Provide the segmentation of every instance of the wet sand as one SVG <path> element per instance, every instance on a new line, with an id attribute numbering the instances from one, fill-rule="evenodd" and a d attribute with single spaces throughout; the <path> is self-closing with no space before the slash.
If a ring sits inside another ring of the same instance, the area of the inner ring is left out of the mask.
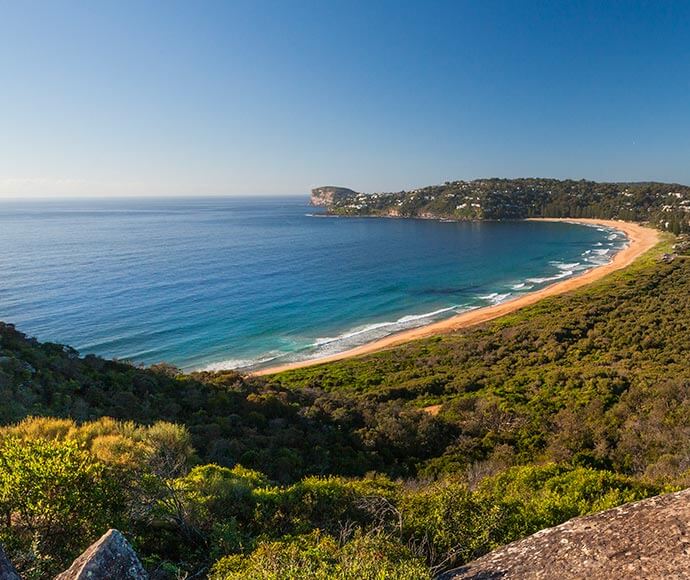
<path id="1" fill-rule="evenodd" d="M 629 265 L 637 258 L 657 244 L 660 239 L 659 231 L 634 223 L 600 219 L 532 218 L 536 221 L 546 221 L 580 223 L 610 227 L 625 233 L 628 239 L 628 245 L 617 253 L 610 263 L 595 267 L 578 275 L 499 304 L 480 308 L 420 327 L 405 330 L 342 352 L 314 359 L 294 362 L 255 371 L 253 375 L 265 375 L 317 365 L 372 353 L 418 339 L 451 332 L 477 325 L 514 312 L 526 306 L 532 305 L 544 298 L 562 294 L 594 282 L 613 272 Z"/>

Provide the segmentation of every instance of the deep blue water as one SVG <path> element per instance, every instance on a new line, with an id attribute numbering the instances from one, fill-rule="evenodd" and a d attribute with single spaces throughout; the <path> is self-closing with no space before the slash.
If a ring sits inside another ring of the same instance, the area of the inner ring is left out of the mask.
<path id="1" fill-rule="evenodd" d="M 590 227 L 558 223 L 513 222 L 457 223 L 430 221 L 313 216 L 306 198 L 234 198 L 0 202 L 0 320 L 15 323 L 20 330 L 44 340 L 69 344 L 81 351 L 149 364 L 165 360 L 188 370 L 207 366 L 242 367 L 262 361 L 274 364 L 331 353 L 468 309 L 503 301 L 605 261 L 626 241 L 621 234 Z"/>

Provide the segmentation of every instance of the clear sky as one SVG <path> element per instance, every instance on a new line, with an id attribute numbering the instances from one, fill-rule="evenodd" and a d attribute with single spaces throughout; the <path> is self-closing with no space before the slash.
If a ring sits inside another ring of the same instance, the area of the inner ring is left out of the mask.
<path id="1" fill-rule="evenodd" d="M 337 184 L 365 191 L 402 189 L 454 179 L 485 177 L 551 176 L 608 180 L 658 180 L 690 183 L 690 1 L 435 1 L 334 0 L 220 1 L 0 1 L 0 196 L 55 195 L 305 194 L 314 185 Z"/>

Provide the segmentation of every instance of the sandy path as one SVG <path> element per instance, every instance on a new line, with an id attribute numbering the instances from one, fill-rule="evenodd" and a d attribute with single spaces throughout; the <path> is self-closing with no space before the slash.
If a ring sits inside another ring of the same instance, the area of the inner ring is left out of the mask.
<path id="1" fill-rule="evenodd" d="M 559 221 L 607 226 L 624 232 L 628 238 L 628 246 L 617 253 L 611 262 L 588 270 L 579 275 L 497 305 L 485 307 L 459 314 L 450 318 L 432 323 L 428 325 L 399 332 L 375 341 L 336 354 L 314 359 L 294 362 L 255 371 L 252 375 L 264 375 L 331 362 L 375 352 L 418 339 L 451 332 L 479 324 L 516 311 L 526 306 L 531 305 L 546 297 L 562 294 L 586 285 L 630 264 L 638 257 L 657 244 L 660 238 L 658 231 L 638 224 L 611 220 L 584 219 L 533 218 L 542 221 Z"/>

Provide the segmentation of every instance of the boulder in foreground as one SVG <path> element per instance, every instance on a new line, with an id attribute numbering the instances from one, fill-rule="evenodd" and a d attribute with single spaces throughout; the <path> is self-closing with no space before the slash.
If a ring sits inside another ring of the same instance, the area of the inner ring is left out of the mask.
<path id="1" fill-rule="evenodd" d="M 665 578 L 690 578 L 690 489 L 680 492 L 654 497 L 589 516 L 575 518 L 561 525 L 541 531 L 525 539 L 512 543 L 470 563 L 442 575 L 440 580 L 451 580 L 576 579 L 586 578 L 590 580 L 622 578 L 652 579 Z"/>
<path id="2" fill-rule="evenodd" d="M 20 578 L 16 572 L 12 564 L 7 557 L 2 547 L 0 545 L 0 580 L 20 580 Z"/>
<path id="3" fill-rule="evenodd" d="M 147 574 L 133 549 L 124 537 L 119 531 L 111 529 L 77 558 L 69 569 L 57 576 L 55 580 L 109 580 L 113 579 L 124 580 L 144 580 L 148 578 Z"/>

